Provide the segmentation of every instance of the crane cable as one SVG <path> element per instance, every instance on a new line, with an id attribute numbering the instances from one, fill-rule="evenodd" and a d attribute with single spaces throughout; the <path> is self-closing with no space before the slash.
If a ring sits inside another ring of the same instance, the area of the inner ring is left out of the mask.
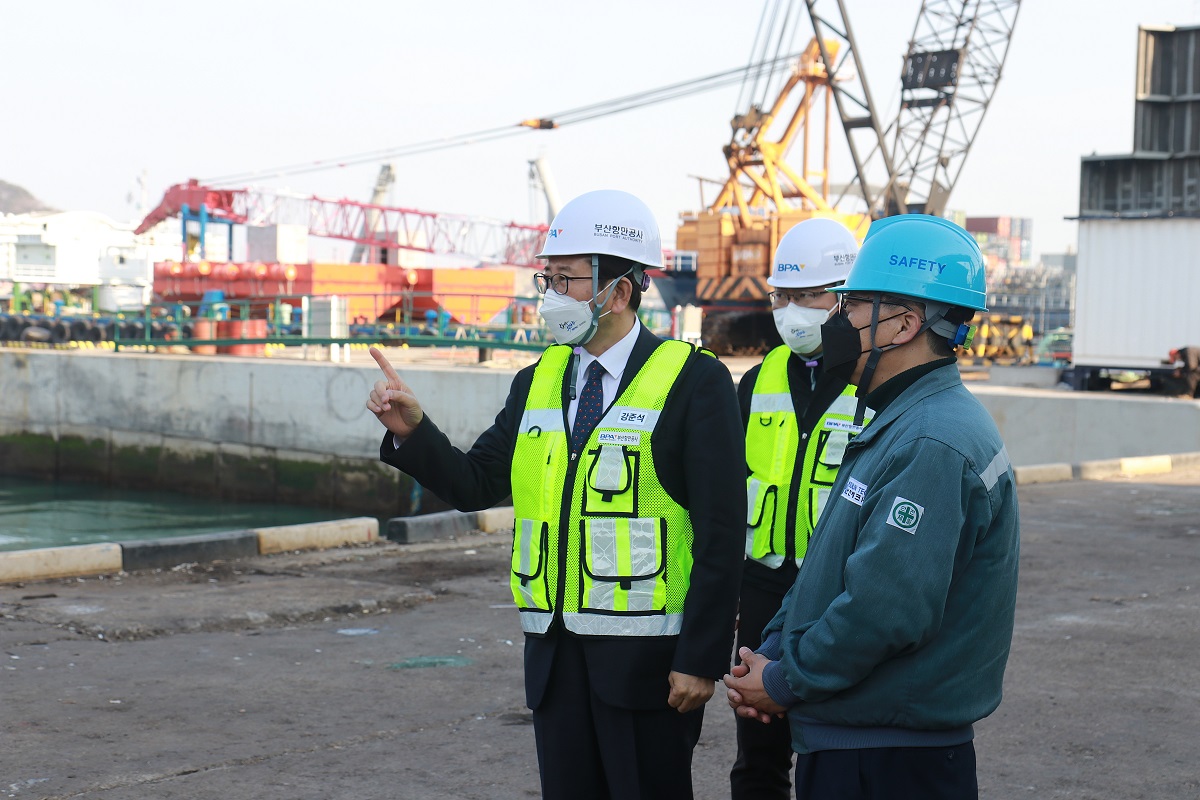
<path id="1" fill-rule="evenodd" d="M 757 87 L 759 77 L 772 75 L 781 65 L 799 57 L 800 53 L 790 53 L 694 79 L 567 110 L 545 117 L 527 120 L 518 123 L 404 145 L 363 152 L 337 158 L 295 163 L 273 168 L 233 173 L 201 180 L 205 185 L 214 186 L 242 183 L 253 180 L 302 174 L 418 155 L 455 147 L 492 141 L 525 133 L 531 130 L 559 128 L 605 116 L 720 88 L 753 78 Z"/>

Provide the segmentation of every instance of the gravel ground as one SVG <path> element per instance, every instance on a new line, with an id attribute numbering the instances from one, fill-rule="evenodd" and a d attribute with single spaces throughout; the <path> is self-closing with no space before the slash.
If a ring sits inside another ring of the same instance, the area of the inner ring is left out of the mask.
<path id="1" fill-rule="evenodd" d="M 520 630 L 506 593 L 507 538 L 483 535 L 425 545 L 382 544 L 125 575 L 0 586 L 0 797 L 105 800 L 160 800 L 164 798 L 466 798 L 537 797 L 538 784 L 529 712 L 522 701 Z M 1022 487 L 1022 570 L 1017 625 L 1002 707 L 976 727 L 981 793 L 984 798 L 1199 798 L 1200 701 L 1200 469 L 1159 476 Z M 718 686 L 695 759 L 696 796 L 704 800 L 728 797 L 726 773 L 733 757 L 733 723 Z"/>

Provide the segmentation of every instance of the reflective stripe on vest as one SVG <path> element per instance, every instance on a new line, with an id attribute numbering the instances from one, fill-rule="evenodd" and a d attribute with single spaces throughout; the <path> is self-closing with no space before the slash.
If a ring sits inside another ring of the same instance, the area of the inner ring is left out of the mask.
<path id="1" fill-rule="evenodd" d="M 667 398 L 695 349 L 684 342 L 668 341 L 659 346 L 600 421 L 572 468 L 562 405 L 562 388 L 572 349 L 561 346 L 549 347 L 536 367 L 514 450 L 511 479 L 516 519 L 510 585 L 526 633 L 543 634 L 549 629 L 557 611 L 567 629 L 583 636 L 674 636 L 681 630 L 683 606 L 690 580 L 692 529 L 686 510 L 669 497 L 657 476 L 651 440 Z"/>
<path id="2" fill-rule="evenodd" d="M 799 424 L 788 381 L 788 360 L 793 355 L 785 345 L 768 352 L 757 377 L 751 399 L 751 409 L 746 438 L 747 461 L 750 474 L 747 480 L 748 510 L 746 544 L 746 556 L 771 568 L 779 568 L 786 560 L 790 542 L 796 565 L 802 562 L 810 538 L 840 466 L 854 427 L 853 421 L 857 404 L 854 386 L 847 386 L 817 421 L 811 434 L 806 437 L 800 476 L 795 476 L 800 438 Z M 795 529 L 787 532 L 788 506 L 797 477 L 800 483 L 796 501 Z M 871 420 L 873 412 L 868 408 L 865 421 Z"/>

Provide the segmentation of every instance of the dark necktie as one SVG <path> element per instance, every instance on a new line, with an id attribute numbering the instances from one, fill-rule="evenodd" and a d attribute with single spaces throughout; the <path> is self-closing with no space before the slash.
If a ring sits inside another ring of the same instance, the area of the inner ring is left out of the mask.
<path id="1" fill-rule="evenodd" d="M 587 380 L 580 394 L 571 436 L 571 452 L 572 458 L 576 457 L 580 452 L 603 415 L 603 398 L 602 379 L 606 370 L 597 360 L 589 366 Z"/>

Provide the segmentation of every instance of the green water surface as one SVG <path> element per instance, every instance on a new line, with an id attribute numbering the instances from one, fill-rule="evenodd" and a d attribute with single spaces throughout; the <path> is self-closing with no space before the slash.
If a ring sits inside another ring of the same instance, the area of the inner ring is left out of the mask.
<path id="1" fill-rule="evenodd" d="M 236 503 L 168 492 L 113 489 L 101 486 L 0 477 L 0 551 L 152 539 L 341 519 L 357 515 L 341 510 L 256 503 Z"/>

